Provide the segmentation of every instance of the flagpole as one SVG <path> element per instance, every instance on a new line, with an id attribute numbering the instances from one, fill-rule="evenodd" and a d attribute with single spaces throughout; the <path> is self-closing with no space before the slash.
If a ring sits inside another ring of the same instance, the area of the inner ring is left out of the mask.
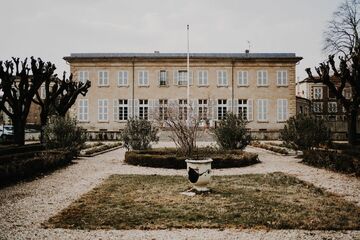
<path id="1" fill-rule="evenodd" d="M 189 109 L 187 113 L 187 120 L 189 126 L 190 124 L 190 107 L 191 109 L 190 102 L 190 75 L 189 56 L 189 25 L 187 25 L 187 103 L 189 107 Z"/>

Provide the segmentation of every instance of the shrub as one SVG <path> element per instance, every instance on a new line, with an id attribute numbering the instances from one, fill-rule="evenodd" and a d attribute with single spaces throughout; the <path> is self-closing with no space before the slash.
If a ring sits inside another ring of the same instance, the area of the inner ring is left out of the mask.
<path id="1" fill-rule="evenodd" d="M 276 145 L 270 146 L 272 145 L 263 144 L 259 142 L 252 142 L 251 144 L 252 146 L 261 148 L 274 152 L 286 155 L 290 154 L 289 153 L 286 149 L 280 147 L 276 147 L 279 145 L 274 146 Z"/>
<path id="2" fill-rule="evenodd" d="M 221 120 L 219 126 L 213 131 L 215 135 L 215 139 L 219 146 L 224 149 L 238 149 L 242 150 L 250 143 L 251 139 L 250 135 L 246 127 L 247 122 L 242 118 L 238 118 L 234 113 L 228 113 L 225 118 L 226 119 Z"/>
<path id="3" fill-rule="evenodd" d="M 302 115 L 298 115 L 288 119 L 284 128 L 280 132 L 280 137 L 284 142 L 287 147 L 297 150 L 306 150 L 311 149 L 315 147 L 319 147 L 320 144 L 326 144 L 330 142 L 330 130 L 322 119 L 317 119 L 313 117 Z"/>
<path id="4" fill-rule="evenodd" d="M 157 134 L 159 130 L 148 121 L 149 120 L 132 118 L 128 120 L 125 128 L 121 134 L 121 140 L 124 141 L 124 146 L 129 150 L 130 148 L 134 150 L 142 150 L 147 149 L 151 147 L 150 142 L 158 142 L 159 138 Z"/>
<path id="5" fill-rule="evenodd" d="M 186 164 L 185 159 L 187 158 L 183 155 L 177 155 L 178 151 L 175 149 L 155 149 L 157 150 L 134 151 L 127 152 L 125 155 L 125 162 L 132 165 L 136 165 L 148 167 L 161 168 L 182 169 L 186 169 Z M 218 169 L 219 168 L 223 168 L 242 167 L 252 165 L 260 162 L 257 154 L 240 151 L 239 150 L 227 151 L 220 150 L 218 151 L 201 148 L 198 148 L 194 154 L 200 159 L 205 157 L 209 157 L 213 160 L 212 164 L 212 168 Z"/>
<path id="6" fill-rule="evenodd" d="M 360 177 L 360 162 L 359 155 L 355 156 L 348 155 L 343 153 L 338 153 L 333 151 L 321 150 L 307 150 L 303 152 L 303 162 L 309 165 L 322 168 L 326 168 L 335 171 L 346 173 L 353 173 Z"/>
<path id="7" fill-rule="evenodd" d="M 61 117 L 57 116 L 56 118 L 52 118 L 45 128 L 44 133 L 44 139 L 46 147 L 51 149 L 54 148 L 61 148 L 65 149 L 71 152 L 75 156 L 77 156 L 84 145 L 86 140 L 86 130 L 82 128 L 77 126 L 77 120 L 66 117 Z"/>

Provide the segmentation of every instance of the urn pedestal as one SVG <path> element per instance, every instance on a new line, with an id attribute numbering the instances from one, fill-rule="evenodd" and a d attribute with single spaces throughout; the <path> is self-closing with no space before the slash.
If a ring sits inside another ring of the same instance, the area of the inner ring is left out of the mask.
<path id="1" fill-rule="evenodd" d="M 188 178 L 192 185 L 193 185 L 194 189 L 200 192 L 209 191 L 208 185 L 209 185 L 211 178 L 212 172 L 211 167 L 212 159 L 198 160 L 188 159 L 184 161 L 186 161 L 187 165 Z"/>

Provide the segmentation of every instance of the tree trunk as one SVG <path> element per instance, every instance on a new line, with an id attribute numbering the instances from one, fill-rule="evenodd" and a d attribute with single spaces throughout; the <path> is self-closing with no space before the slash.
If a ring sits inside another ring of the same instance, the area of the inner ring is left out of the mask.
<path id="1" fill-rule="evenodd" d="M 14 129 L 14 141 L 17 145 L 21 146 L 25 144 L 25 122 L 18 118 L 16 118 L 11 121 L 13 121 Z"/>
<path id="2" fill-rule="evenodd" d="M 357 144 L 357 121 L 358 111 L 356 110 L 352 110 L 348 116 L 348 140 L 349 144 L 353 145 Z"/>
<path id="3" fill-rule="evenodd" d="M 40 116 L 41 126 L 40 139 L 40 143 L 43 144 L 44 142 L 44 132 L 47 122 L 47 114 L 43 114 L 43 112 L 41 112 Z"/>

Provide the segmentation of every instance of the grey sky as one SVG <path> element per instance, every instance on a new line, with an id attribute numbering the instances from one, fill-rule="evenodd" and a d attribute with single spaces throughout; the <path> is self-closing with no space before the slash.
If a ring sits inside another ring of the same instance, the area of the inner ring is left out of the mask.
<path id="1" fill-rule="evenodd" d="M 10 0 L 0 0 L 2 10 L 0 16 L 1 27 L 0 44 L 0 60 L 5 60 L 13 56 L 23 57 L 30 56 L 40 57 L 44 60 L 54 62 L 58 68 L 57 72 L 69 71 L 69 67 L 62 58 L 72 52 L 152 52 L 156 50 L 163 52 L 186 52 L 186 24 L 190 24 L 190 52 L 243 52 L 248 47 L 247 40 L 251 41 L 251 52 L 293 52 L 304 58 L 298 66 L 297 75 L 301 78 L 306 76 L 304 68 L 309 66 L 313 67 L 326 58 L 322 51 L 322 34 L 328 21 L 342 0 L 228 0 L 215 1 L 207 0 L 135 0 L 128 1 L 116 0 Z"/>

